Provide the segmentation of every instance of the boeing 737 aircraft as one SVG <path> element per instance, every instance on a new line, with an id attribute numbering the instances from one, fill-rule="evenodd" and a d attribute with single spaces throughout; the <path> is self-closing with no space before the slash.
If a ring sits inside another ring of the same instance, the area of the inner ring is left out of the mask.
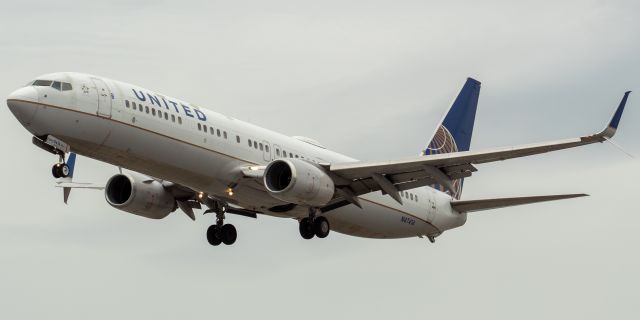
<path id="1" fill-rule="evenodd" d="M 426 237 L 432 242 L 445 231 L 464 225 L 470 212 L 555 200 L 587 196 L 575 194 L 470 200 L 461 200 L 464 179 L 472 176 L 479 164 L 532 155 L 606 141 L 614 136 L 630 92 L 626 92 L 607 127 L 599 133 L 582 137 L 545 143 L 470 152 L 470 148 L 481 83 L 469 78 L 419 156 L 380 162 L 360 161 L 332 151 L 313 139 L 277 133 L 157 92 L 126 83 L 81 73 L 54 73 L 40 76 L 14 92 L 6 99 L 9 109 L 23 126 L 32 134 L 35 145 L 60 157 L 52 169 L 57 186 L 63 188 L 64 203 L 73 188 L 104 189 L 106 202 L 116 209 L 152 219 L 161 219 L 179 209 L 195 220 L 194 209 L 208 208 L 203 212 L 216 214 L 216 222 L 205 232 L 210 245 L 233 244 L 237 237 L 236 227 L 224 221 L 230 213 L 256 218 L 259 214 L 298 220 L 299 234 L 305 239 L 325 238 L 331 230 L 359 237 L 389 239 L 393 238 Z M 120 172 L 109 179 L 104 187 L 72 181 L 77 154 L 112 164 L 120 168 Z"/>

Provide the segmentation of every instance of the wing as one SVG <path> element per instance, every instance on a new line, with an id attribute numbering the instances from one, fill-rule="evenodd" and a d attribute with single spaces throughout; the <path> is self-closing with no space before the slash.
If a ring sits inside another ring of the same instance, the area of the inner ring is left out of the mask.
<path id="1" fill-rule="evenodd" d="M 534 155 L 591 144 L 604 142 L 613 137 L 617 129 L 630 92 L 626 92 L 608 126 L 600 133 L 571 139 L 528 145 L 513 147 L 500 148 L 484 151 L 470 151 L 430 155 L 394 161 L 339 163 L 325 166 L 334 177 L 334 181 L 346 200 L 355 204 L 355 196 L 381 190 L 401 203 L 400 191 L 406 190 L 428 185 L 439 184 L 451 190 L 454 180 L 469 177 L 477 170 L 474 165 Z"/>

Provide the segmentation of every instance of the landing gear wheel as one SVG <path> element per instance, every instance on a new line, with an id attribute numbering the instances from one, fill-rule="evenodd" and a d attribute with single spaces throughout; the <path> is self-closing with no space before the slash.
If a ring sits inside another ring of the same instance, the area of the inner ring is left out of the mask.
<path id="1" fill-rule="evenodd" d="M 52 168 L 52 174 L 56 179 L 59 178 L 65 178 L 69 176 L 70 170 L 67 164 L 65 163 L 56 163 Z"/>
<path id="2" fill-rule="evenodd" d="M 231 224 L 226 224 L 224 225 L 223 225 L 220 231 L 220 237 L 225 245 L 231 245 L 236 242 L 237 236 L 237 232 L 235 227 Z"/>
<path id="3" fill-rule="evenodd" d="M 69 176 L 70 170 L 67 164 L 66 163 L 62 163 L 59 168 L 60 172 L 60 176 L 63 178 L 65 178 Z"/>
<path id="4" fill-rule="evenodd" d="M 216 225 L 211 225 L 207 230 L 207 234 L 206 232 L 207 239 L 210 245 L 214 246 L 218 246 L 222 243 L 222 239 L 220 237 L 220 228 Z"/>
<path id="5" fill-rule="evenodd" d="M 60 174 L 60 173 L 58 169 L 58 164 L 57 164 L 52 167 L 52 173 L 53 177 L 57 179 L 61 177 Z"/>
<path id="6" fill-rule="evenodd" d="M 313 226 L 313 224 L 310 218 L 303 218 L 299 223 L 299 230 L 300 234 L 303 238 L 308 240 L 313 238 L 315 234 Z"/>
<path id="7" fill-rule="evenodd" d="M 320 217 L 315 218 L 313 222 L 313 231 L 318 238 L 326 238 L 328 235 L 330 231 L 330 225 L 328 221 L 325 217 L 320 216 Z"/>

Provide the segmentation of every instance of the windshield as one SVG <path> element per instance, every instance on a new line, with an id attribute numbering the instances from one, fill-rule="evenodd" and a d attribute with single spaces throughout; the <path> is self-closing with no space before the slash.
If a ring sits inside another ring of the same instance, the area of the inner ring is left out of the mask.
<path id="1" fill-rule="evenodd" d="M 35 80 L 32 85 L 35 86 L 51 86 L 52 82 L 51 80 Z"/>
<path id="2" fill-rule="evenodd" d="M 49 87 L 49 86 L 59 91 L 68 91 L 72 90 L 72 86 L 70 83 L 57 81 L 47 80 L 36 80 L 31 83 L 28 85 L 35 86 L 42 86 Z"/>

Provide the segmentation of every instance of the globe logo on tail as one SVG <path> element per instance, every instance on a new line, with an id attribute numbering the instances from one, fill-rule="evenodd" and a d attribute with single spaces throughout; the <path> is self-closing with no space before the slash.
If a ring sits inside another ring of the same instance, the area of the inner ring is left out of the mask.
<path id="1" fill-rule="evenodd" d="M 432 140 L 425 151 L 424 155 L 431 155 L 451 153 L 458 152 L 459 150 L 454 138 L 448 129 L 442 125 L 441 125 L 436 132 Z M 430 185 L 431 187 L 451 195 L 454 199 L 459 199 L 462 191 L 462 179 L 453 180 L 453 190 L 447 190 L 444 186 L 437 184 Z"/>

